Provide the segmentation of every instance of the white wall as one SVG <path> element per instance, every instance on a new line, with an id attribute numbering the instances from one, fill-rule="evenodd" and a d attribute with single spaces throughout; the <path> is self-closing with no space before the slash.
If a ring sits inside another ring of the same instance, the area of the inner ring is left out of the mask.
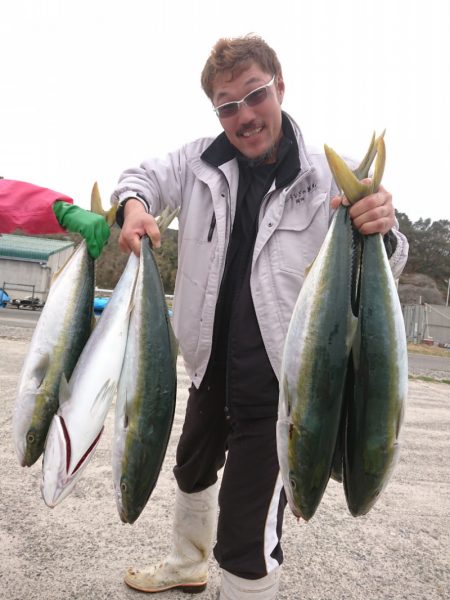
<path id="1" fill-rule="evenodd" d="M 3 287 L 5 281 L 5 290 L 12 299 L 21 299 L 32 295 L 32 289 L 30 286 L 35 286 L 34 295 L 42 301 L 46 300 L 53 275 L 63 266 L 73 252 L 73 247 L 70 247 L 60 252 L 54 254 L 49 257 L 48 262 L 42 261 L 33 261 L 21 259 L 14 259 L 10 257 L 0 257 L 0 287 Z"/>

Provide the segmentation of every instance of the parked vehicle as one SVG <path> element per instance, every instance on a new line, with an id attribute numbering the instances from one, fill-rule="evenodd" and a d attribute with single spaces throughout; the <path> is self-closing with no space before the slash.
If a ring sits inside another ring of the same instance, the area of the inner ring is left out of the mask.
<path id="1" fill-rule="evenodd" d="M 31 296 L 21 299 L 16 299 L 12 300 L 11 304 L 19 309 L 23 308 L 26 309 L 37 310 L 42 309 L 44 305 L 38 297 Z"/>

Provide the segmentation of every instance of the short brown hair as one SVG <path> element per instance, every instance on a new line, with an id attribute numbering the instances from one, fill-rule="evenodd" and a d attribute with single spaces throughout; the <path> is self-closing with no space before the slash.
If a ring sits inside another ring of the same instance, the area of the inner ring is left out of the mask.
<path id="1" fill-rule="evenodd" d="M 218 74 L 226 71 L 230 71 L 233 78 L 247 68 L 250 62 L 255 62 L 263 70 L 269 74 L 282 75 L 281 66 L 274 50 L 268 46 L 266 42 L 259 36 L 254 34 L 249 34 L 245 36 L 234 38 L 222 38 L 218 40 L 214 46 L 201 74 L 201 85 L 207 96 L 212 100 L 213 94 L 213 86 L 215 78 Z"/>

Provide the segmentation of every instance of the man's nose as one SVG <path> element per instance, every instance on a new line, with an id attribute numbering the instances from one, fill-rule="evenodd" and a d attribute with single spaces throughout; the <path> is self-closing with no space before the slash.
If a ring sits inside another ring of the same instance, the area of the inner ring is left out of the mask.
<path id="1" fill-rule="evenodd" d="M 249 122 L 255 119 L 255 113 L 254 109 L 250 107 L 246 104 L 242 103 L 239 108 L 237 116 L 240 123 L 244 123 Z"/>

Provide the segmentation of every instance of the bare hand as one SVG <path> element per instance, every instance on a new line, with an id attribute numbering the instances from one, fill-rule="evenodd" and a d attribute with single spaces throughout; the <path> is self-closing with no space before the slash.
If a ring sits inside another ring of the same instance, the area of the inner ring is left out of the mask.
<path id="1" fill-rule="evenodd" d="M 139 200 L 129 199 L 126 204 L 124 211 L 124 221 L 119 240 L 119 246 L 122 251 L 129 254 L 132 251 L 136 256 L 140 256 L 141 236 L 148 235 L 154 248 L 159 248 L 161 244 L 161 238 L 158 226 L 153 216 L 147 213 Z"/>
<path id="2" fill-rule="evenodd" d="M 392 202 L 392 195 L 380 185 L 377 192 L 361 199 L 351 206 L 349 210 L 349 214 L 355 227 L 359 230 L 361 234 L 366 235 L 377 233 L 384 235 L 395 225 L 395 211 Z M 349 206 L 348 200 L 344 196 L 339 196 L 332 199 L 331 204 L 332 208 L 336 209 L 341 204 Z"/>

